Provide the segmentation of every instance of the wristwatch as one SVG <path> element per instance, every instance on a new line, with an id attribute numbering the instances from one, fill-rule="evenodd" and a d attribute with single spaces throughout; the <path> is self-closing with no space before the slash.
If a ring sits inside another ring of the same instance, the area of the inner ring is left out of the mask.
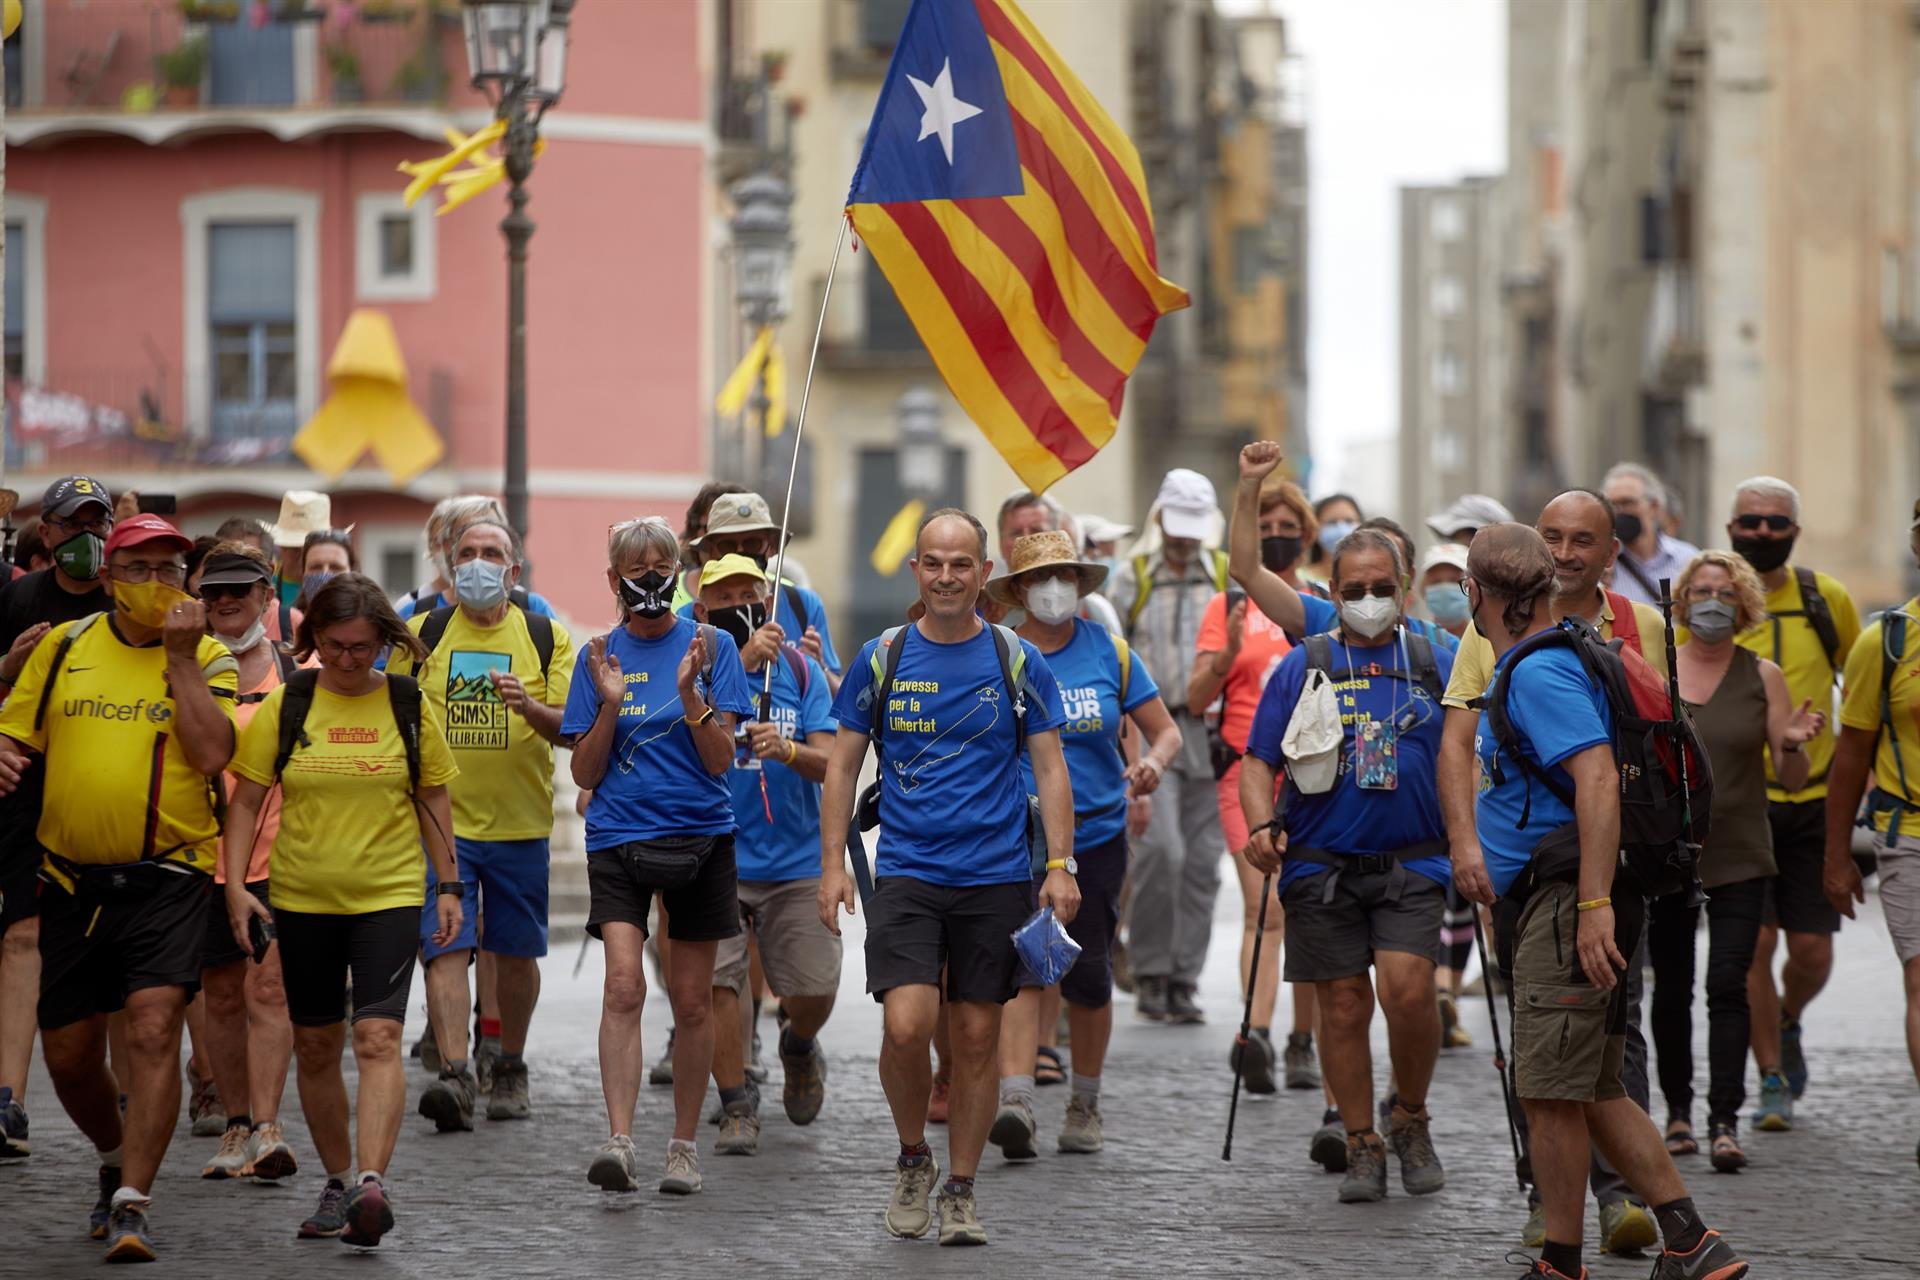
<path id="1" fill-rule="evenodd" d="M 1069 875 L 1077 877 L 1079 866 L 1076 858 L 1070 856 L 1065 859 L 1057 859 L 1049 860 L 1046 864 L 1046 869 L 1050 871 L 1064 869 Z"/>
<path id="2" fill-rule="evenodd" d="M 436 887 L 436 893 L 440 896 L 449 896 L 464 897 L 467 888 L 463 881 L 455 880 L 444 880 L 439 882 Z"/>
<path id="3" fill-rule="evenodd" d="M 689 718 L 683 717 L 691 728 L 701 727 L 713 719 L 716 713 L 715 708 L 710 704 L 699 718 Z"/>

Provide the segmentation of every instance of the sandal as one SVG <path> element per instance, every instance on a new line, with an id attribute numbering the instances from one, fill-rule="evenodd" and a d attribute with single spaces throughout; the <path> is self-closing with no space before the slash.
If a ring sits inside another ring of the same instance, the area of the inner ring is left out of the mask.
<path id="1" fill-rule="evenodd" d="M 1674 1156 L 1698 1154 L 1700 1149 L 1689 1122 L 1681 1119 L 1670 1120 L 1665 1136 L 1665 1143 L 1668 1153 Z"/>
<path id="2" fill-rule="evenodd" d="M 1034 1076 L 1036 1085 L 1058 1085 L 1066 1082 L 1066 1075 L 1061 1056 L 1056 1048 L 1041 1045 L 1036 1052 Z"/>
<path id="3" fill-rule="evenodd" d="M 1748 1164 L 1748 1159 L 1738 1144 L 1735 1127 L 1731 1124 L 1717 1123 L 1710 1126 L 1711 1142 L 1711 1162 L 1716 1172 L 1737 1173 Z"/>

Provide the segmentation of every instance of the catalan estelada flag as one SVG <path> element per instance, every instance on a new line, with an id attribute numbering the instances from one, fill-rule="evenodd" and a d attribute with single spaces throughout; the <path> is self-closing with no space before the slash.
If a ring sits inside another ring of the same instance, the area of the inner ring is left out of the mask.
<path id="1" fill-rule="evenodd" d="M 1037 493 L 1088 460 L 1112 438 L 1124 388 L 1160 315 L 1189 305 L 1185 291 L 1160 276 L 1145 178 L 1134 146 L 1010 0 L 914 0 L 894 51 L 848 197 L 850 221 L 892 286 L 956 399 L 1023 481 Z"/>

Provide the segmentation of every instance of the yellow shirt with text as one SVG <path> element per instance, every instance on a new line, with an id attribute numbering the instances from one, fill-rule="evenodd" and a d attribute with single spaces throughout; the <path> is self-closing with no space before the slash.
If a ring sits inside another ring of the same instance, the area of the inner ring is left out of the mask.
<path id="1" fill-rule="evenodd" d="M 1900 607 L 1906 618 L 1901 652 L 1895 656 L 1888 701 L 1893 732 L 1882 732 L 1882 681 L 1887 662 L 1883 622 L 1877 621 L 1866 627 L 1848 654 L 1843 677 L 1845 690 L 1839 721 L 1844 728 L 1872 731 L 1879 734 L 1874 760 L 1876 785 L 1900 796 L 1902 772 L 1905 778 L 1904 802 L 1920 811 L 1920 601 L 1919 596 Z M 1920 837 L 1920 812 L 1910 811 L 1902 815 L 1898 835 Z M 1891 810 L 1873 814 L 1873 829 L 1886 834 L 1891 818 Z"/>
<path id="2" fill-rule="evenodd" d="M 1740 635 L 1735 642 L 1781 667 L 1795 708 L 1810 698 L 1816 709 L 1829 715 L 1829 723 L 1820 736 L 1805 744 L 1810 769 L 1808 785 L 1791 794 L 1776 783 L 1770 752 L 1767 757 L 1768 794 L 1770 801 L 1799 803 L 1824 800 L 1835 744 L 1835 731 L 1831 722 L 1833 686 L 1839 672 L 1830 662 L 1820 638 L 1804 612 L 1804 599 L 1796 576 L 1789 571 L 1783 584 L 1767 594 L 1766 609 L 1771 616 Z M 1825 574 L 1815 573 L 1815 586 L 1827 605 L 1840 644 L 1836 661 L 1843 668 L 1862 630 L 1856 606 L 1842 584 Z"/>
<path id="3" fill-rule="evenodd" d="M 364 694 L 348 697 L 318 686 L 303 729 L 309 745 L 296 747 L 280 780 L 283 804 L 269 865 L 274 907 L 320 914 L 356 914 L 424 904 L 425 857 L 421 841 L 422 818 L 415 815 L 405 753 L 384 680 Z M 272 787 L 285 685 L 270 692 L 242 734 L 231 769 L 239 777 Z M 447 785 L 458 775 L 434 700 L 422 698 L 420 787 Z"/>
<path id="4" fill-rule="evenodd" d="M 1448 708 L 1467 709 L 1469 702 L 1485 694 L 1492 683 L 1495 659 L 1491 643 L 1471 625 L 1461 640 L 1443 703 Z M 1658 609 L 1633 601 L 1633 620 L 1640 639 L 1643 656 L 1663 681 L 1668 675 L 1663 619 Z M 1615 637 L 1616 620 L 1611 598 L 1603 594 L 1598 628 L 1603 639 L 1610 641 Z"/>

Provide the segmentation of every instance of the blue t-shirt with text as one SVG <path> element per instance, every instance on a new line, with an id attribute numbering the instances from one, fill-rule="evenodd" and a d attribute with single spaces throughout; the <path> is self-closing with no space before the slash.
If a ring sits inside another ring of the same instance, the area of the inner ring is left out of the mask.
<path id="1" fill-rule="evenodd" d="M 729 834 L 735 826 L 727 777 L 711 775 L 701 761 L 683 712 L 677 686 L 677 670 L 698 629 L 692 621 L 677 620 L 673 628 L 657 639 L 642 640 L 622 626 L 609 633 L 607 653 L 618 660 L 627 684 L 604 777 L 594 790 L 586 815 L 586 850 L 591 853 L 634 841 L 680 836 Z M 733 638 L 714 630 L 711 683 L 701 694 L 717 710 L 744 717 L 754 706 Z M 585 734 L 593 725 L 602 705 L 600 689 L 588 670 L 583 653 L 580 673 L 571 683 L 560 732 L 569 737 Z"/>
<path id="2" fill-rule="evenodd" d="M 1026 836 L 1028 807 L 1021 760 L 1016 756 L 1012 706 L 998 660 L 993 629 L 985 626 L 969 640 L 948 644 L 929 639 L 914 625 L 901 628 L 892 643 L 902 646 L 891 690 L 879 769 L 882 784 L 876 874 L 904 876 L 954 888 L 1031 881 L 1031 865 Z M 833 715 L 840 726 L 870 734 L 878 683 L 872 661 L 880 640 L 865 644 L 833 702 Z M 1024 680 L 1028 737 L 1062 727 L 1059 687 L 1046 661 L 1031 643 L 1018 639 L 1025 652 Z"/>
<path id="3" fill-rule="evenodd" d="M 1108 843 L 1123 834 L 1127 815 L 1127 789 L 1119 738 L 1125 715 L 1159 696 L 1159 690 L 1137 655 L 1130 650 L 1126 705 L 1121 707 L 1119 655 L 1112 636 L 1099 624 L 1076 618 L 1072 637 L 1064 647 L 1044 656 L 1058 686 L 1062 709 L 1061 742 L 1071 782 L 1076 819 L 1075 846 L 1077 851 Z M 1035 791 L 1030 760 L 1022 758 L 1024 785 L 1030 794 Z"/>
<path id="4" fill-rule="evenodd" d="M 728 775 L 736 824 L 736 864 L 741 881 L 783 882 L 816 877 L 820 874 L 820 784 L 805 779 L 776 758 L 761 760 L 745 748 L 736 750 L 735 762 Z M 822 668 L 809 657 L 798 655 L 808 671 L 804 695 L 792 662 L 784 655 L 772 660 L 771 712 L 783 738 L 805 745 L 808 734 L 835 732 L 828 683 Z M 749 720 L 758 720 L 758 694 L 765 670 L 747 674 L 756 707 Z"/>
<path id="5" fill-rule="evenodd" d="M 809 626 L 818 631 L 825 667 L 838 675 L 841 669 L 831 635 L 822 598 L 809 588 L 786 583 L 777 591 L 773 619 L 783 630 L 788 643 L 799 644 Z M 804 611 L 804 620 L 794 616 L 789 593 L 797 594 Z M 694 618 L 694 604 L 690 601 L 678 607 L 678 614 L 689 619 Z"/>
<path id="6" fill-rule="evenodd" d="M 1310 796 L 1287 787 L 1285 823 L 1289 847 L 1316 849 L 1339 855 L 1378 854 L 1444 838 L 1445 831 L 1437 792 L 1436 771 L 1444 717 L 1442 706 L 1418 684 L 1389 673 L 1409 670 L 1404 644 L 1397 632 L 1380 645 L 1350 648 L 1335 636 L 1329 665 L 1343 727 L 1338 777 L 1330 791 Z M 1281 745 L 1305 683 L 1308 653 L 1303 645 L 1287 654 L 1263 691 L 1249 738 L 1248 752 L 1277 769 L 1284 768 Z M 1360 788 L 1355 770 L 1356 725 L 1391 725 L 1397 784 L 1392 790 Z M 1406 869 L 1445 886 L 1451 879 L 1449 858 L 1442 853 L 1405 862 Z M 1327 867 L 1291 859 L 1283 864 L 1280 886 L 1326 871 Z M 1452 652 L 1435 648 L 1434 661 L 1443 687 L 1451 675 Z"/>

